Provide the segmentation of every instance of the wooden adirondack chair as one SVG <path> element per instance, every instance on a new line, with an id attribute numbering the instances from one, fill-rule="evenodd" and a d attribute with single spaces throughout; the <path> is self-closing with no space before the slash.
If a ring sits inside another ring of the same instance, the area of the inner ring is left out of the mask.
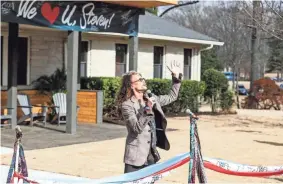
<path id="1" fill-rule="evenodd" d="M 0 118 L 1 120 L 1 127 L 4 126 L 6 126 L 11 125 L 12 115 L 12 111 L 14 110 L 13 108 L 5 107 L 1 107 L 2 110 L 5 110 L 6 108 L 7 112 L 6 110 L 7 113 L 4 112 L 6 111 L 3 111 L 3 116 L 1 111 L 1 114 Z M 8 124 L 2 124 L 2 119 L 3 121 L 7 120 L 8 122 Z"/>
<path id="2" fill-rule="evenodd" d="M 58 121 L 58 125 L 59 127 L 61 123 L 66 123 L 67 108 L 66 95 L 65 93 L 57 93 L 53 95 L 53 97 L 54 107 L 57 115 Z M 77 111 L 78 113 L 79 106 L 77 106 Z M 61 119 L 64 118 L 64 120 Z"/>
<path id="3" fill-rule="evenodd" d="M 31 104 L 29 96 L 25 94 L 18 94 L 17 96 L 19 104 L 21 105 L 17 106 L 23 109 L 22 110 L 24 114 L 18 121 L 18 123 L 20 123 L 28 119 L 30 119 L 30 124 L 33 125 L 34 118 L 38 118 L 39 117 L 43 118 L 43 122 L 45 127 L 46 126 L 47 110 L 48 107 L 44 105 L 33 105 Z M 41 111 L 39 112 L 33 112 L 33 108 L 35 107 L 41 107 Z"/>

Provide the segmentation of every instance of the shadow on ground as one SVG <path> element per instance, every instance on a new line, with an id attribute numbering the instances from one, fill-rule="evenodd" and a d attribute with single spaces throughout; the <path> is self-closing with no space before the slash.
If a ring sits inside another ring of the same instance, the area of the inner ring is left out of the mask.
<path id="1" fill-rule="evenodd" d="M 60 126 L 48 124 L 45 128 L 40 125 L 28 126 L 23 126 L 25 125 L 20 126 L 23 134 L 22 143 L 25 150 L 41 149 L 62 146 L 91 142 L 103 141 L 104 140 L 109 140 L 117 138 L 126 137 L 126 128 L 122 126 L 115 125 L 105 123 L 101 124 L 95 124 L 97 125 L 89 124 L 79 124 L 77 128 L 77 133 L 73 135 L 65 133 L 66 127 L 65 125 L 60 125 Z M 14 148 L 13 147 L 15 140 L 15 129 L 5 128 L 1 128 L 1 146 L 10 148 Z"/>
<path id="2" fill-rule="evenodd" d="M 273 180 L 277 180 L 278 181 L 283 182 L 283 178 L 272 178 Z"/>
<path id="3" fill-rule="evenodd" d="M 283 146 L 283 143 L 273 142 L 265 141 L 253 140 L 256 142 L 260 143 L 267 144 L 275 146 Z"/>
<path id="4" fill-rule="evenodd" d="M 253 133 L 262 133 L 262 131 L 258 131 L 244 130 L 237 130 L 235 131 L 240 132 Z"/>

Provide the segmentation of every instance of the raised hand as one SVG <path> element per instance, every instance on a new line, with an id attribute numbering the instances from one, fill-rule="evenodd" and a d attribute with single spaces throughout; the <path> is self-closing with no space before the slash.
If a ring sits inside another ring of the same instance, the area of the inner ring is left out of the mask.
<path id="1" fill-rule="evenodd" d="M 172 77 L 174 82 L 180 82 L 182 79 L 183 74 L 181 72 L 181 66 L 180 62 L 178 62 L 174 60 L 175 61 L 171 61 L 170 68 L 167 64 L 167 67 L 171 72 Z"/>

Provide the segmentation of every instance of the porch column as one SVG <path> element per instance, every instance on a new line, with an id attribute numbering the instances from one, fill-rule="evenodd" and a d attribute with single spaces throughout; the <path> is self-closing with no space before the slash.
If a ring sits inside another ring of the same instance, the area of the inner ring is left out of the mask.
<path id="1" fill-rule="evenodd" d="M 71 32 L 68 32 L 68 39 L 67 43 L 68 51 L 67 50 L 68 55 L 67 76 L 67 116 L 66 122 L 67 120 L 66 129 L 66 133 L 73 134 L 77 133 L 76 132 L 77 124 L 77 94 L 78 64 L 78 54 L 79 36 L 79 32 L 75 31 Z"/>
<path id="2" fill-rule="evenodd" d="M 81 46 L 82 34 L 83 33 L 79 32 L 79 39 L 78 44 L 79 42 L 78 47 L 78 65 L 77 80 L 77 89 L 80 90 L 81 88 L 81 83 L 80 85 L 81 80 L 80 82 L 81 76 L 81 62 L 80 64 L 81 58 L 81 54 L 80 56 L 81 52 Z"/>
<path id="3" fill-rule="evenodd" d="M 201 75 L 201 63 L 200 59 L 201 59 L 199 50 L 197 49 L 192 49 L 191 70 L 191 80 L 193 80 L 200 81 Z"/>
<path id="4" fill-rule="evenodd" d="M 12 113 L 12 119 L 11 124 L 12 124 L 11 128 L 13 129 L 16 127 L 17 123 L 17 78 L 18 58 L 18 41 L 19 25 L 16 23 L 9 23 L 9 27 L 8 44 L 8 104 L 7 102 L 8 107 L 13 108 Z"/>
<path id="5" fill-rule="evenodd" d="M 138 37 L 130 36 L 129 39 L 129 69 L 130 71 L 133 70 L 137 71 L 138 69 Z"/>

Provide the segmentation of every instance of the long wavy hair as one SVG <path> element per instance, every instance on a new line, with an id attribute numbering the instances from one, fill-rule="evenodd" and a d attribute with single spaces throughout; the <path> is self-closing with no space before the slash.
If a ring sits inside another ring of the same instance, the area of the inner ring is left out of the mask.
<path id="1" fill-rule="evenodd" d="M 133 94 L 133 92 L 131 88 L 131 79 L 132 75 L 139 75 L 141 74 L 135 71 L 131 71 L 123 75 L 122 80 L 122 84 L 116 98 L 116 103 L 118 107 L 119 110 L 120 108 L 122 103 L 127 100 L 130 99 Z"/>

